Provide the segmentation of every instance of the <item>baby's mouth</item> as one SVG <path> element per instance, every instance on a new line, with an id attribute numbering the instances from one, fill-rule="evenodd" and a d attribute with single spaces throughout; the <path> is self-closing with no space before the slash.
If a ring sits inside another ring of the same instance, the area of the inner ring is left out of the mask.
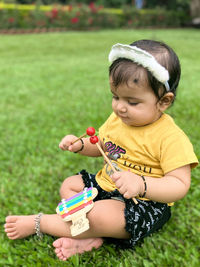
<path id="1" fill-rule="evenodd" d="M 126 119 L 129 118 L 125 115 L 118 114 L 118 116 L 122 119 Z"/>

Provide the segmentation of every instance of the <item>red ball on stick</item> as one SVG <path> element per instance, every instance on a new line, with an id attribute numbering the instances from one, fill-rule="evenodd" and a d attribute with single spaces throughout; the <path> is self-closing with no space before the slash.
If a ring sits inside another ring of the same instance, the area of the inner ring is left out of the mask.
<path id="1" fill-rule="evenodd" d="M 92 127 L 88 127 L 86 131 L 87 135 L 92 136 L 95 134 L 95 129 Z"/>
<path id="2" fill-rule="evenodd" d="M 98 143 L 98 137 L 96 136 L 92 136 L 90 137 L 90 141 L 93 145 L 94 144 Z"/>
<path id="3" fill-rule="evenodd" d="M 76 140 L 72 142 L 72 145 L 82 138 L 86 136 L 86 135 L 93 136 L 95 133 L 95 129 L 93 127 L 89 127 L 86 129 L 86 133 L 77 138 Z"/>

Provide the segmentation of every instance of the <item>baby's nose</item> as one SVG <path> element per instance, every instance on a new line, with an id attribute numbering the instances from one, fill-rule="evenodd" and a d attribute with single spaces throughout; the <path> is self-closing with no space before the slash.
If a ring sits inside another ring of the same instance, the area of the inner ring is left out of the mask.
<path id="1" fill-rule="evenodd" d="M 123 104 L 125 103 L 120 102 L 122 103 L 118 103 L 118 107 L 117 105 L 118 111 L 122 112 L 126 112 L 127 110 L 125 105 Z"/>

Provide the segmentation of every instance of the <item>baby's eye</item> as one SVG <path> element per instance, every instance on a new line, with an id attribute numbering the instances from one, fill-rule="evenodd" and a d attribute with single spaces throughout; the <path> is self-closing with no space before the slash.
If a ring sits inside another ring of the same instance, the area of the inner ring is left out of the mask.
<path id="1" fill-rule="evenodd" d="M 116 100 L 119 100 L 119 97 L 114 95 L 111 97 Z"/>
<path id="2" fill-rule="evenodd" d="M 136 102 L 129 102 L 128 101 L 129 105 L 134 106 L 138 105 L 140 103 Z"/>

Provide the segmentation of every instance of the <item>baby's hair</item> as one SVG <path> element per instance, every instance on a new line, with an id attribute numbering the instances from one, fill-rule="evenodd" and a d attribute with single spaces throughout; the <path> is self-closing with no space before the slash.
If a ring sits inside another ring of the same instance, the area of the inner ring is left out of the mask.
<path id="1" fill-rule="evenodd" d="M 160 100 L 166 92 L 166 90 L 162 83 L 157 80 L 151 73 L 151 72 L 129 59 L 123 58 L 117 58 L 111 65 L 109 69 L 109 75 L 112 79 L 113 84 L 117 89 L 117 86 L 123 83 L 128 83 L 129 80 L 134 76 L 133 82 L 136 83 L 140 81 L 140 77 L 147 77 L 147 78 L 148 82 L 154 93 Z M 169 74 L 169 80 L 168 82 L 170 87 L 170 91 L 176 96 L 176 90 L 178 86 L 180 78 L 181 73 L 181 69 L 179 60 L 175 52 L 169 46 L 162 42 L 151 40 L 141 40 L 133 42 L 129 46 L 135 46 L 150 53 L 152 55 L 153 55 L 158 62 L 159 63 L 168 70 Z M 144 69 L 147 74 L 147 76 L 144 73 Z"/>

